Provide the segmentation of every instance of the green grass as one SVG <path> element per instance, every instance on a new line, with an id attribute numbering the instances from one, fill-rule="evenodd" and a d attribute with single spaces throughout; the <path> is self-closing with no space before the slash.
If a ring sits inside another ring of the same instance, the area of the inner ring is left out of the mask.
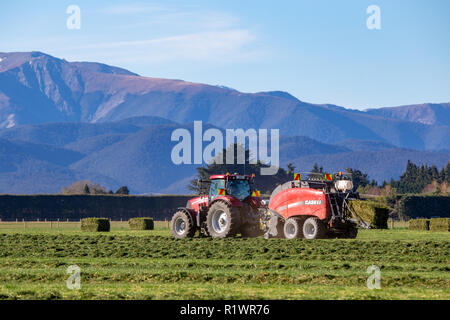
<path id="1" fill-rule="evenodd" d="M 109 233 L 99 233 L 80 232 L 78 223 L 60 223 L 59 228 L 50 228 L 44 223 L 30 223 L 25 229 L 22 222 L 15 223 L 0 223 L 0 299 L 450 299 L 449 232 L 412 231 L 404 229 L 372 230 L 361 230 L 357 239 L 314 240 L 254 239 L 237 238 L 218 240 L 199 238 L 180 240 L 172 239 L 165 222 L 156 222 L 154 231 L 130 231 L 126 222 L 113 222 Z M 69 265 L 78 265 L 81 269 L 81 290 L 70 290 L 66 288 L 66 270 Z M 366 287 L 367 268 L 373 264 L 381 268 L 381 290 L 371 290 Z"/>

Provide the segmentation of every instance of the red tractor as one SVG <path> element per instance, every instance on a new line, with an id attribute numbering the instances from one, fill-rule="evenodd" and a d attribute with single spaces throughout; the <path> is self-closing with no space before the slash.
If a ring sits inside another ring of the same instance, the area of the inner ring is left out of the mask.
<path id="1" fill-rule="evenodd" d="M 260 216 L 261 200 L 259 197 L 259 191 L 254 189 L 254 176 L 233 174 L 227 174 L 225 175 L 212 175 L 209 180 L 199 180 L 200 190 L 204 190 L 203 183 L 209 184 L 209 192 L 198 197 L 191 199 L 184 208 L 178 208 L 177 212 L 173 215 L 171 222 L 171 230 L 174 237 L 179 239 L 194 236 L 197 230 L 203 235 L 215 238 L 223 238 L 233 236 L 239 233 L 245 237 L 254 237 L 264 234 L 260 227 Z"/>
<path id="2" fill-rule="evenodd" d="M 352 192 L 353 184 L 350 175 L 341 173 L 335 174 L 311 173 L 294 174 L 294 181 L 290 181 L 280 185 L 272 192 L 267 210 L 262 219 L 263 228 L 265 232 L 265 238 L 278 237 L 291 239 L 298 238 L 314 239 L 335 237 L 342 238 L 356 238 L 358 230 L 357 225 L 367 226 L 355 213 L 351 213 L 347 200 L 359 197 Z"/>

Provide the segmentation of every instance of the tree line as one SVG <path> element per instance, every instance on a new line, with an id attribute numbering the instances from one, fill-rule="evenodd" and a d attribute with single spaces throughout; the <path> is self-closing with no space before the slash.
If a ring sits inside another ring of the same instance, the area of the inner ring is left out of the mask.
<path id="1" fill-rule="evenodd" d="M 426 193 L 430 191 L 437 193 L 446 192 L 450 185 L 450 160 L 445 167 L 443 166 L 439 171 L 435 165 L 429 166 L 425 164 L 418 165 L 408 160 L 405 171 L 396 182 L 393 178 L 389 183 L 391 187 L 396 189 L 398 193 Z M 385 180 L 384 185 L 388 184 Z"/>
<path id="2" fill-rule="evenodd" d="M 415 194 L 424 193 L 445 194 L 450 193 L 450 160 L 445 167 L 442 167 L 439 171 L 435 165 L 428 166 L 427 164 L 417 165 L 408 160 L 405 171 L 398 180 L 392 178 L 390 182 L 384 181 L 380 186 L 375 179 L 370 179 L 368 174 L 358 169 L 352 168 L 346 168 L 345 172 L 350 174 L 352 178 L 354 186 L 354 191 L 364 194 L 382 195 L 386 195 L 411 193 Z M 188 188 L 197 193 L 204 190 L 199 190 L 198 180 L 208 180 L 210 176 L 216 174 L 237 173 L 242 174 L 255 175 L 257 187 L 262 193 L 269 194 L 280 184 L 293 179 L 294 173 L 297 173 L 295 166 L 291 163 L 288 164 L 286 169 L 280 167 L 278 171 L 275 175 L 260 175 L 260 169 L 268 166 L 259 161 L 255 164 L 250 164 L 251 155 L 249 150 L 245 150 L 245 159 L 244 164 L 237 164 L 237 152 L 242 146 L 235 144 L 227 148 L 234 148 L 234 160 L 233 164 L 226 164 L 226 159 L 227 149 L 225 149 L 209 164 L 196 168 L 197 174 L 196 179 L 191 180 Z M 324 168 L 315 163 L 310 171 L 317 173 L 325 173 Z M 222 157 L 222 161 L 218 161 L 219 157 Z"/>

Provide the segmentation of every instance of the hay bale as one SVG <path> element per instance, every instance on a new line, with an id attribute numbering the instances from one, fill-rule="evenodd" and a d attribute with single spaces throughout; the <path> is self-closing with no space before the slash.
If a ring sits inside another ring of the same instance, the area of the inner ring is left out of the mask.
<path id="1" fill-rule="evenodd" d="M 430 220 L 428 219 L 411 219 L 408 224 L 410 230 L 421 230 L 423 231 L 430 230 Z"/>
<path id="2" fill-rule="evenodd" d="M 153 230 L 154 228 L 154 222 L 153 218 L 147 217 L 143 217 L 145 218 L 133 218 L 129 219 L 129 226 L 131 230 Z"/>
<path id="3" fill-rule="evenodd" d="M 450 230 L 450 218 L 433 218 L 431 219 L 430 220 L 430 231 L 436 231 L 449 232 Z"/>
<path id="4" fill-rule="evenodd" d="M 110 230 L 110 223 L 109 219 L 105 218 L 83 218 L 81 221 L 81 229 L 82 231 L 95 232 L 109 232 Z"/>
<path id="5" fill-rule="evenodd" d="M 388 225 L 387 223 L 389 216 L 389 208 L 379 203 L 373 201 L 357 200 L 350 200 L 349 203 L 350 209 L 358 215 L 361 219 L 370 224 L 372 228 L 381 229 L 387 229 Z"/>

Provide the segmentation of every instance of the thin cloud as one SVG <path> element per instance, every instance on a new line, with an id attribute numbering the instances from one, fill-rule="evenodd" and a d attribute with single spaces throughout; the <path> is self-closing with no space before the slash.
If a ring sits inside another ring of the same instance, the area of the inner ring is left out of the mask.
<path id="1" fill-rule="evenodd" d="M 119 63 L 138 62 L 157 63 L 175 61 L 198 61 L 209 62 L 228 61 L 254 58 L 261 53 L 249 48 L 249 46 L 256 37 L 248 30 L 242 29 L 231 30 L 203 32 L 164 37 L 146 40 L 108 42 L 72 48 L 73 51 L 85 51 L 95 50 L 95 55 L 101 55 L 109 60 L 109 62 Z"/>
<path id="2" fill-rule="evenodd" d="M 88 34 L 69 34 L 72 36 L 58 39 L 44 39 L 40 38 L 37 44 L 28 43 L 28 47 L 39 48 L 46 42 L 44 51 L 69 60 L 96 61 L 128 67 L 160 65 L 169 65 L 196 62 L 216 64 L 229 63 L 239 63 L 260 60 L 265 58 L 266 54 L 260 47 L 257 35 L 249 29 L 242 26 L 239 17 L 226 12 L 194 10 L 190 7 L 185 6 L 174 8 L 160 6 L 152 4 L 133 3 L 129 4 L 113 5 L 101 9 L 104 13 L 115 14 L 136 14 L 136 19 L 126 19 L 110 26 L 111 34 L 117 34 L 107 40 L 94 31 Z M 149 14 L 139 14 L 145 12 Z"/>
<path id="3" fill-rule="evenodd" d="M 162 8 L 160 12 L 154 12 L 146 14 L 144 19 L 139 18 L 130 23 L 122 24 L 115 24 L 112 28 L 119 30 L 121 29 L 146 28 L 150 27 L 167 29 L 192 30 L 216 30 L 234 28 L 240 23 L 239 19 L 235 16 L 226 13 L 211 11 L 196 12 L 190 11 L 180 11 L 167 9 L 164 13 Z"/>
<path id="4" fill-rule="evenodd" d="M 166 11 L 167 8 L 158 5 L 154 5 L 139 3 L 129 3 L 131 4 L 116 5 L 108 6 L 100 10 L 103 13 L 115 15 L 126 15 L 142 13 L 149 13 Z"/>

